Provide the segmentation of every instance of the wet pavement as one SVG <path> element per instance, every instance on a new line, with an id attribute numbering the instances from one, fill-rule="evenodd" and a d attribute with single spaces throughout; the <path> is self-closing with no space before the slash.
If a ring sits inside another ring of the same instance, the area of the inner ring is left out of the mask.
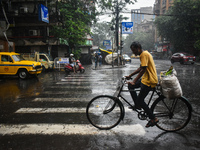
<path id="1" fill-rule="evenodd" d="M 199 99 L 200 95 L 199 90 L 200 84 L 199 80 L 200 76 L 200 68 L 199 64 L 191 65 L 181 65 L 175 62 L 173 65 L 179 75 L 177 75 L 183 90 L 184 96 L 190 100 L 193 108 L 193 112 L 191 121 L 185 128 L 178 132 L 170 133 L 164 132 L 156 127 L 148 128 L 144 128 L 147 122 L 138 119 L 136 113 L 131 111 L 126 111 L 124 120 L 116 127 L 110 130 L 105 131 L 99 130 L 90 125 L 87 120 L 85 112 L 87 104 L 93 97 L 103 94 L 113 95 L 118 81 L 123 76 L 128 75 L 139 66 L 139 59 L 133 59 L 131 64 L 126 64 L 125 66 L 115 67 L 104 65 L 95 70 L 93 65 L 83 66 L 87 69 L 83 75 L 79 73 L 66 75 L 64 71 L 52 71 L 41 74 L 36 78 L 32 78 L 25 80 L 21 80 L 15 77 L 4 77 L 0 79 L 0 150 L 22 150 L 26 149 L 35 150 L 99 150 L 112 149 L 119 150 L 123 149 L 128 150 L 138 149 L 147 150 L 151 149 L 156 150 L 164 150 L 168 149 L 179 150 L 195 150 L 200 149 L 200 108 L 199 110 L 200 103 Z M 170 61 L 166 60 L 155 60 L 156 66 L 158 72 L 168 69 L 171 65 Z M 130 99 L 128 92 L 125 96 Z"/>

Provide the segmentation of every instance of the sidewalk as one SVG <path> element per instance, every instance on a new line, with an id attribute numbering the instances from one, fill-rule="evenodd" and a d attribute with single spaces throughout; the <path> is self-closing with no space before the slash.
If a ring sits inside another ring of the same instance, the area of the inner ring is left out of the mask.
<path id="1" fill-rule="evenodd" d="M 100 67 L 98 66 L 96 70 L 107 69 L 112 69 L 119 68 L 123 68 L 127 66 L 125 65 L 118 65 L 120 66 L 114 65 L 112 68 L 112 65 L 101 65 Z M 94 70 L 95 70 L 95 69 L 94 68 Z"/>
<path id="2" fill-rule="evenodd" d="M 195 64 L 200 66 L 200 62 L 195 62 Z"/>

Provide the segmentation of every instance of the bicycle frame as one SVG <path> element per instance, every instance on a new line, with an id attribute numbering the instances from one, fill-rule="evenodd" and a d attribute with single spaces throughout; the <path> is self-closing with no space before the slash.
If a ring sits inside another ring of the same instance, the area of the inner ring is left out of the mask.
<path id="1" fill-rule="evenodd" d="M 123 89 L 124 85 L 125 83 L 126 85 L 126 80 L 123 82 L 122 80 L 121 83 L 117 88 L 116 93 L 115 91 L 114 97 L 117 97 L 119 99 L 120 98 L 124 100 L 122 101 L 125 101 L 129 106 L 133 106 L 134 105 L 130 104 L 131 103 L 127 101 L 121 94 L 121 92 L 125 92 L 136 91 L 136 92 L 141 90 L 140 89 L 134 90 L 125 90 Z M 161 95 L 161 94 L 158 90 L 157 88 L 156 90 L 156 87 L 152 89 L 152 92 L 149 100 L 147 104 L 149 107 L 151 100 L 152 102 L 152 99 L 155 93 L 158 95 L 159 98 Z M 138 110 L 135 111 L 140 112 Z"/>
<path id="2" fill-rule="evenodd" d="M 158 117 L 159 123 L 155 125 L 160 129 L 169 132 L 177 131 L 183 129 L 189 122 L 191 118 L 192 107 L 189 101 L 184 97 L 180 97 L 176 98 L 168 99 L 161 93 L 160 86 L 155 86 L 157 87 L 153 88 L 149 94 L 148 100 L 148 104 L 147 104 L 154 114 L 157 119 Z M 88 119 L 92 125 L 100 129 L 110 129 L 118 125 L 120 121 L 124 119 L 125 113 L 124 103 L 121 103 L 124 101 L 128 106 L 133 107 L 133 105 L 120 93 L 124 92 L 128 92 L 133 91 L 123 88 L 126 83 L 126 79 L 122 78 L 121 82 L 117 87 L 116 91 L 113 96 L 109 95 L 100 95 L 93 98 L 88 104 L 86 112 Z M 138 118 L 141 120 L 147 120 L 148 118 L 147 112 L 146 114 L 144 110 L 131 109 L 137 112 Z M 135 91 L 140 91 L 140 88 L 132 90 Z M 103 102 L 99 105 L 99 102 Z M 99 107 L 93 107 L 97 105 Z M 111 123 L 108 123 L 110 119 Z M 94 113 L 97 111 L 99 113 Z M 101 109 L 94 109 L 99 108 Z"/>
<path id="3" fill-rule="evenodd" d="M 122 109 L 122 115 L 121 119 L 122 121 L 125 115 L 125 112 L 124 107 L 120 99 L 118 98 L 120 98 L 130 106 L 133 107 L 133 105 L 124 98 L 121 94 L 121 92 L 130 92 L 131 90 L 123 90 L 124 84 L 126 84 L 126 79 L 121 78 L 123 79 L 122 80 L 118 86 L 115 93 L 114 92 L 113 99 L 115 99 L 115 101 L 117 101 Z M 152 93 L 147 105 L 149 106 L 155 93 L 158 95 L 158 98 L 162 98 L 162 94 L 159 92 L 158 91 L 156 88 L 153 88 Z M 105 114 L 109 113 L 110 112 L 115 108 L 116 104 L 116 102 L 110 109 L 106 109 L 102 112 Z M 144 111 L 139 111 L 136 109 L 135 111 L 139 114 L 140 114 L 141 117 L 145 116 L 146 118 L 145 113 L 142 112 Z M 140 89 L 136 90 L 132 90 L 134 91 L 140 91 Z M 105 108 L 107 108 L 106 106 Z"/>

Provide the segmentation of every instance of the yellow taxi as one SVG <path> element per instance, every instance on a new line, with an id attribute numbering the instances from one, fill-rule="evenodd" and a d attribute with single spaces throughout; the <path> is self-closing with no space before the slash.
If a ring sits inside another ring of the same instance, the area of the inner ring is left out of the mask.
<path id="1" fill-rule="evenodd" d="M 25 60 L 19 53 L 11 52 L 0 52 L 0 75 L 18 75 L 18 77 L 22 79 L 26 79 L 29 75 L 37 75 L 41 73 L 42 71 L 42 64 L 40 62 Z"/>

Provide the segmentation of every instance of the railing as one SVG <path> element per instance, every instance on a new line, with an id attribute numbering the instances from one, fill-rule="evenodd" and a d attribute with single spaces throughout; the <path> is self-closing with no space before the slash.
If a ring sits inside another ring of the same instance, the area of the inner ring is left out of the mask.
<path id="1" fill-rule="evenodd" d="M 64 67 L 68 62 L 69 64 L 69 58 L 63 57 L 56 57 L 54 60 L 54 65 L 55 69 L 60 69 L 58 70 L 64 69 Z"/>

